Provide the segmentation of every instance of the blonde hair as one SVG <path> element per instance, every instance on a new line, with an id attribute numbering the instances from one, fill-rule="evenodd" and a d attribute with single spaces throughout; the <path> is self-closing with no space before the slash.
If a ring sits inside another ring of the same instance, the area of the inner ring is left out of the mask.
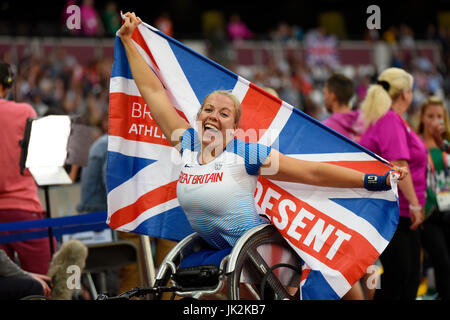
<path id="1" fill-rule="evenodd" d="M 408 90 L 412 89 L 413 83 L 413 76 L 401 68 L 388 68 L 379 75 L 377 83 L 370 86 L 366 96 L 361 105 L 361 109 L 364 120 L 364 127 L 366 128 L 380 119 L 390 109 L 392 102 L 396 100 L 404 90 Z"/>
<path id="2" fill-rule="evenodd" d="M 430 105 L 437 105 L 442 107 L 444 116 L 444 119 L 445 135 L 442 137 L 447 140 L 450 140 L 450 133 L 449 120 L 448 113 L 445 106 L 444 101 L 438 97 L 434 96 L 432 96 L 425 100 L 420 109 L 419 116 L 419 122 L 418 126 L 417 131 L 420 135 L 424 133 L 424 125 L 422 119 L 426 111 Z"/>
<path id="3" fill-rule="evenodd" d="M 203 108 L 205 103 L 210 96 L 214 94 L 220 94 L 225 96 L 231 99 L 233 103 L 235 110 L 235 124 L 238 125 L 242 113 L 242 109 L 241 104 L 237 97 L 229 90 L 215 90 L 210 93 L 205 97 L 203 101 L 200 109 L 197 115 L 201 112 Z"/>

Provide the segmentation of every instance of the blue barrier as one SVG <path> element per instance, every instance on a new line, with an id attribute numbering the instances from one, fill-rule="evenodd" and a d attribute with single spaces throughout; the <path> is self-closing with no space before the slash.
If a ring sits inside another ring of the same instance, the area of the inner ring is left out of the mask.
<path id="1" fill-rule="evenodd" d="M 109 229 L 109 227 L 106 223 L 107 214 L 106 211 L 96 212 L 77 215 L 73 216 L 23 221 L 19 222 L 3 223 L 0 224 L 0 232 L 22 231 L 12 234 L 0 235 L 0 243 L 9 243 L 47 237 L 49 236 L 48 229 L 36 231 L 25 231 L 28 229 L 52 228 L 54 236 L 58 237 L 64 234 L 71 234 L 86 231 L 100 231 L 105 229 Z"/>

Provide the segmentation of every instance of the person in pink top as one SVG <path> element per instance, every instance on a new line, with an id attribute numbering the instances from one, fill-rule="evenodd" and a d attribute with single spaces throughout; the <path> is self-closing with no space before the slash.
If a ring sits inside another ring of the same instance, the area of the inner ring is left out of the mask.
<path id="1" fill-rule="evenodd" d="M 235 13 L 231 15 L 230 20 L 227 26 L 227 29 L 228 35 L 231 41 L 245 40 L 251 38 L 253 35 L 253 33 L 241 19 L 239 14 Z"/>
<path id="2" fill-rule="evenodd" d="M 81 18 L 81 24 L 83 33 L 88 36 L 92 36 L 99 35 L 103 34 L 103 25 L 101 20 L 95 7 L 94 0 L 83 0 L 80 8 Z"/>
<path id="3" fill-rule="evenodd" d="M 21 149 L 19 142 L 24 136 L 27 118 L 38 116 L 31 105 L 7 100 L 5 98 L 12 84 L 12 74 L 8 63 L 0 62 L 0 108 L 1 112 L 0 123 L 0 223 L 4 223 L 38 219 L 42 219 L 44 214 L 38 194 L 38 188 L 33 178 L 27 168 L 21 175 L 20 164 Z M 47 274 L 50 258 L 49 239 L 45 238 L 16 242 L 5 244 L 0 244 L 0 249 L 4 250 L 14 262 L 14 252 L 17 252 L 22 269 L 29 272 L 41 274 Z"/>
<path id="4" fill-rule="evenodd" d="M 424 220 L 424 210 L 426 190 L 427 160 L 427 149 L 422 141 L 403 118 L 411 103 L 412 99 L 413 77 L 403 69 L 395 68 L 388 68 L 379 75 L 377 83 L 370 86 L 366 97 L 361 106 L 365 131 L 362 135 L 359 143 L 394 164 L 409 168 L 410 175 L 398 184 L 399 190 L 399 221 L 397 229 L 390 243 L 380 257 L 383 268 L 383 273 L 381 277 L 381 288 L 375 292 L 375 299 L 405 300 L 415 300 L 420 279 L 420 250 L 421 246 L 418 227 Z"/>

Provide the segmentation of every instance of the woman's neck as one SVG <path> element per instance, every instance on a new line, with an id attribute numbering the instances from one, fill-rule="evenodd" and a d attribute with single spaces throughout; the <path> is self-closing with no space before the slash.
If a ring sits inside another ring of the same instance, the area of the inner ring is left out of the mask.
<path id="1" fill-rule="evenodd" d="M 199 159 L 201 164 L 205 164 L 208 163 L 213 160 L 217 157 L 225 150 L 227 144 L 223 145 L 215 145 L 211 143 L 207 145 L 202 144 L 201 153 Z"/>
<path id="2" fill-rule="evenodd" d="M 398 99 L 394 101 L 393 101 L 391 106 L 392 110 L 401 116 L 403 116 L 404 115 L 406 111 L 408 106 L 404 103 Z"/>

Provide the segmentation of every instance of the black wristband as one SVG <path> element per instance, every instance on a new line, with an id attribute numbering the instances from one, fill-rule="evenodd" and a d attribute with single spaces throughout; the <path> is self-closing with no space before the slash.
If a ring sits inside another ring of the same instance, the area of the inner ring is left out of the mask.
<path id="1" fill-rule="evenodd" d="M 370 191 L 383 191 L 390 190 L 391 188 L 387 183 L 387 179 L 390 173 L 390 171 L 384 175 L 366 174 L 364 177 L 364 188 Z"/>

